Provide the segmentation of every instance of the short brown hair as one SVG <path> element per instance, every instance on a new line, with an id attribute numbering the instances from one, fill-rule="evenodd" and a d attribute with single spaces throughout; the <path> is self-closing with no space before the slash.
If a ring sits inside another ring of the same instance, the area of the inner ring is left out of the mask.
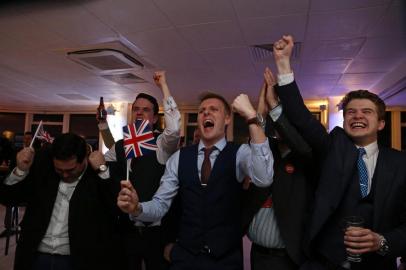
<path id="1" fill-rule="evenodd" d="M 346 96 L 342 99 L 341 104 L 341 105 L 343 109 L 343 114 L 347 113 L 346 112 L 347 106 L 350 101 L 354 99 L 367 99 L 371 101 L 376 105 L 377 109 L 378 119 L 380 120 L 384 120 L 385 118 L 385 114 L 386 106 L 383 100 L 377 95 L 367 90 L 355 90 L 346 94 Z"/>
<path id="2" fill-rule="evenodd" d="M 199 98 L 200 103 L 208 99 L 216 99 L 220 100 L 223 104 L 225 108 L 226 113 L 229 115 L 231 114 L 231 108 L 230 106 L 224 97 L 218 94 L 211 92 L 205 92 L 200 95 Z"/>

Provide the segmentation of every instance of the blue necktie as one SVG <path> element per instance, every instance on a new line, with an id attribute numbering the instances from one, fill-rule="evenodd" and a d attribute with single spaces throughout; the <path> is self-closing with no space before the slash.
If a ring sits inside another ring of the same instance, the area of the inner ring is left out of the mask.
<path id="1" fill-rule="evenodd" d="M 358 156 L 357 165 L 358 169 L 360 186 L 361 194 L 363 198 L 367 196 L 368 194 L 368 174 L 367 170 L 366 165 L 362 157 L 366 152 L 364 148 L 359 148 L 358 151 Z"/>

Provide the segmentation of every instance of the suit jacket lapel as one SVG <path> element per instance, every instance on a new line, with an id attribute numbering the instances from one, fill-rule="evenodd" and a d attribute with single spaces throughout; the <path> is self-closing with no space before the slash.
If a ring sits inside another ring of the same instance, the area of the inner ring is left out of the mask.
<path id="1" fill-rule="evenodd" d="M 374 206 L 374 220 L 373 225 L 375 229 L 378 223 L 381 219 L 380 215 L 384 212 L 386 199 L 390 191 L 394 181 L 395 168 L 392 168 L 392 164 L 390 159 L 388 157 L 386 148 L 380 148 L 374 173 L 373 180 L 377 182 L 375 183 Z"/>

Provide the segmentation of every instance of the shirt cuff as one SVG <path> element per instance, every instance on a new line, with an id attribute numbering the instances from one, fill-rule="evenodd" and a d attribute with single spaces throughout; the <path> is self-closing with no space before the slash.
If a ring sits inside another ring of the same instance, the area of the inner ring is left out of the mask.
<path id="1" fill-rule="evenodd" d="M 252 150 L 252 155 L 259 156 L 266 156 L 270 154 L 270 150 L 268 140 L 266 140 L 262 143 L 250 143 L 250 146 Z"/>
<path id="2" fill-rule="evenodd" d="M 106 171 L 98 173 L 98 176 L 102 179 L 108 179 L 110 178 L 109 167 Z"/>
<path id="3" fill-rule="evenodd" d="M 279 105 L 272 109 L 269 113 L 269 115 L 274 122 L 276 122 L 279 118 L 282 113 L 282 106 L 280 103 Z"/>
<path id="4" fill-rule="evenodd" d="M 109 129 L 108 124 L 107 122 L 101 122 L 103 123 L 98 123 L 98 126 L 99 130 L 105 130 Z"/>
<path id="5" fill-rule="evenodd" d="M 165 98 L 163 102 L 164 108 L 165 111 L 169 111 L 173 110 L 177 108 L 177 105 L 173 97 L 171 96 L 169 96 L 165 101 Z"/>
<path id="6" fill-rule="evenodd" d="M 279 86 L 283 86 L 291 83 L 294 81 L 294 76 L 293 71 L 292 73 L 284 74 L 278 74 L 277 76 L 278 84 Z"/>
<path id="7" fill-rule="evenodd" d="M 9 185 L 13 185 L 21 181 L 28 175 L 28 171 L 23 171 L 15 167 L 15 168 L 4 181 L 4 184 Z"/>

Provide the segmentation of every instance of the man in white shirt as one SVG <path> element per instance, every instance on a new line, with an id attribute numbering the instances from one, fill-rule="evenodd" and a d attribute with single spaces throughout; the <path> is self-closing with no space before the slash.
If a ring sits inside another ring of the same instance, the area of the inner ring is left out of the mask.
<path id="1" fill-rule="evenodd" d="M 57 137 L 50 148 L 35 153 L 32 148 L 24 148 L 17 155 L 17 166 L 0 186 L 0 198 L 1 202 L 26 203 L 25 215 L 21 224 L 22 230 L 16 251 L 14 270 L 39 269 L 43 270 L 52 269 L 114 269 L 118 262 L 116 221 L 119 210 L 115 206 L 115 198 L 112 185 L 115 183 L 109 179 L 101 179 L 106 167 L 103 155 L 99 152 L 92 152 L 87 160 L 86 143 L 80 136 L 68 132 Z"/>

